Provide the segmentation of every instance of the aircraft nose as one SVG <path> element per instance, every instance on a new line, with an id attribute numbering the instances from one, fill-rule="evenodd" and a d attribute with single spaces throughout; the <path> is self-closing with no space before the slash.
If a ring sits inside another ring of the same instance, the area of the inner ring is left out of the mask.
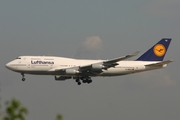
<path id="1" fill-rule="evenodd" d="M 10 69 L 10 63 L 8 63 L 4 66 L 8 69 Z"/>

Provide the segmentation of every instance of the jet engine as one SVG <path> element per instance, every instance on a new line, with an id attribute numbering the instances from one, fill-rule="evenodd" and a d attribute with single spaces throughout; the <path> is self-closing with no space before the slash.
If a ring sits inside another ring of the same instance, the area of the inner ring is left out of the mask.
<path id="1" fill-rule="evenodd" d="M 97 71 L 103 71 L 101 70 L 105 68 L 106 67 L 101 64 L 92 64 L 92 70 Z"/>
<path id="2" fill-rule="evenodd" d="M 72 69 L 66 69 L 65 71 L 67 75 L 74 75 L 80 73 L 78 70 Z"/>
<path id="3" fill-rule="evenodd" d="M 55 80 L 58 81 L 65 81 L 67 79 L 71 79 L 73 77 L 69 76 L 55 76 Z"/>

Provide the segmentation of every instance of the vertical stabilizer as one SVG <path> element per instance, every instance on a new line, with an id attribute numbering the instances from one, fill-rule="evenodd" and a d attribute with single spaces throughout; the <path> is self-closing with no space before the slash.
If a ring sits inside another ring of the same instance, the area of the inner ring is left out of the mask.
<path id="1" fill-rule="evenodd" d="M 136 60 L 139 61 L 163 61 L 164 57 L 165 56 L 168 49 L 169 45 L 171 41 L 171 38 L 164 38 L 162 39 L 156 44 L 141 56 Z"/>

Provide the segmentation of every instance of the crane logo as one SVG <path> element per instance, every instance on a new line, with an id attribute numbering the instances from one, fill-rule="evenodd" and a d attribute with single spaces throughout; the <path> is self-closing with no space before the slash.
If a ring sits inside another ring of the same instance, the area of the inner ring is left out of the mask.
<path id="1" fill-rule="evenodd" d="M 154 54 L 159 57 L 165 56 L 163 55 L 166 53 L 166 49 L 164 45 L 160 44 L 158 44 L 154 46 Z"/>

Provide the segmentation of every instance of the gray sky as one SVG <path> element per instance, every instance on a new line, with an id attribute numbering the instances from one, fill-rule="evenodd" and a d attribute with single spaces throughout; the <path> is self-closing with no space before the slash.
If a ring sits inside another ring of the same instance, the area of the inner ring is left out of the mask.
<path id="1" fill-rule="evenodd" d="M 0 54 L 1 58 L 0 67 L 1 92 L 2 102 L 14 98 L 19 99 L 29 110 L 29 114 L 26 120 L 54 120 L 57 113 L 63 114 L 65 120 L 107 120 L 111 119 L 136 120 L 176 120 L 180 118 L 180 97 L 179 93 L 180 89 L 179 74 L 179 70 L 180 66 L 179 62 L 180 28 L 180 0 L 128 0 L 124 1 L 116 0 L 93 0 L 89 1 L 79 0 L 32 0 L 28 1 L 18 0 L 0 0 Z M 21 82 L 21 75 L 8 70 L 4 67 L 6 63 L 21 55 L 53 55 L 78 58 L 105 59 L 109 59 L 125 55 L 133 52 L 139 50 L 143 53 L 163 37 L 169 37 L 173 39 L 165 59 L 173 59 L 176 61 L 172 63 L 167 67 L 168 68 L 126 76 L 101 78 L 102 77 L 93 78 L 93 83 L 89 85 L 85 84 L 78 86 L 72 79 L 64 82 L 58 82 L 54 80 L 53 76 L 38 76 L 26 75 L 26 82 Z"/>

